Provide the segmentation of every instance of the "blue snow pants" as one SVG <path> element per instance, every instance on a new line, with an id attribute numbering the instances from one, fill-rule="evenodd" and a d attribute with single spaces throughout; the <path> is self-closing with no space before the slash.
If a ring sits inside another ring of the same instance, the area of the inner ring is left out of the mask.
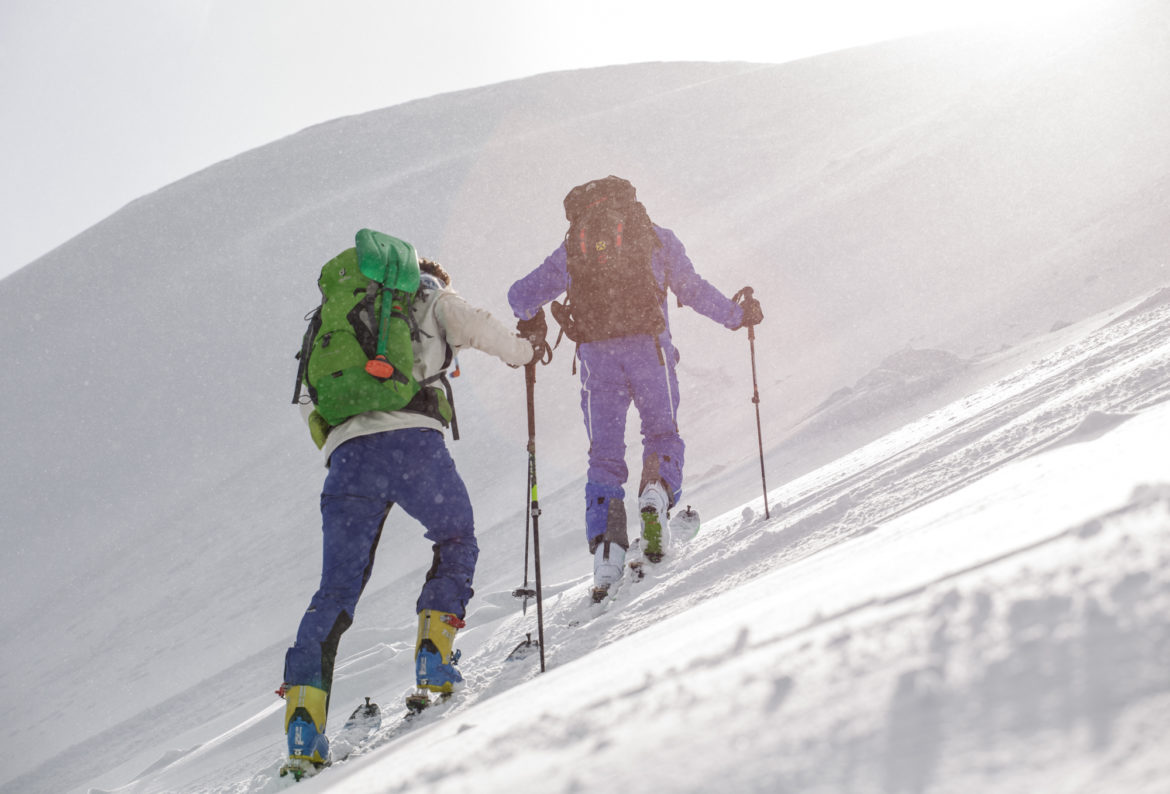
<path id="1" fill-rule="evenodd" d="M 660 480 L 673 504 L 680 498 L 685 445 L 680 436 L 677 421 L 679 394 L 675 367 L 679 357 L 673 347 L 649 335 L 637 335 L 582 344 L 579 349 L 582 411 L 589 442 L 589 462 L 585 492 L 587 541 L 592 552 L 603 539 L 628 548 L 623 496 L 628 473 L 625 459 L 626 416 L 632 402 L 640 416 L 643 450 L 643 462 L 639 493 L 650 483 Z"/>
<path id="2" fill-rule="evenodd" d="M 478 552 L 469 494 L 445 445 L 443 434 L 437 430 L 413 428 L 360 436 L 343 443 L 333 453 L 321 497 L 323 550 L 321 582 L 300 624 L 295 643 L 286 654 L 284 680 L 290 685 L 308 685 L 330 691 L 339 639 L 352 623 L 356 604 L 371 575 L 377 546 L 389 510 L 396 503 L 422 524 L 434 550 L 433 563 L 417 600 L 416 611 L 427 609 L 452 613 L 462 618 L 473 592 L 472 583 Z"/>

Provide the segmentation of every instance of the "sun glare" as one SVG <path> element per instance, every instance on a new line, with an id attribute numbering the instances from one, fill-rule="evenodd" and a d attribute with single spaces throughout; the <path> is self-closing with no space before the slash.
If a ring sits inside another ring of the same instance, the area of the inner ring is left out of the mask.
<path id="1" fill-rule="evenodd" d="M 1119 9 L 1129 4 L 1129 0 L 985 0 L 972 13 L 973 22 L 980 23 L 1001 24 L 1029 30 L 1046 31 L 1065 30 L 1082 26 L 1101 13 L 1113 9 Z"/>

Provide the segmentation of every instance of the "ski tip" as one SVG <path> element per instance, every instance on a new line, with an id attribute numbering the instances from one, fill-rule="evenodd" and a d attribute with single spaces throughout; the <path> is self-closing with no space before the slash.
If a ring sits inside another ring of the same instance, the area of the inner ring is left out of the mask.
<path id="1" fill-rule="evenodd" d="M 372 718 L 380 715 L 381 711 L 378 704 L 371 702 L 371 698 L 365 697 L 365 703 L 359 705 L 351 714 L 349 720 Z"/>
<path id="2" fill-rule="evenodd" d="M 505 661 L 518 661 L 527 658 L 533 653 L 539 650 L 540 646 L 538 641 L 533 639 L 529 638 L 519 643 L 506 657 Z"/>

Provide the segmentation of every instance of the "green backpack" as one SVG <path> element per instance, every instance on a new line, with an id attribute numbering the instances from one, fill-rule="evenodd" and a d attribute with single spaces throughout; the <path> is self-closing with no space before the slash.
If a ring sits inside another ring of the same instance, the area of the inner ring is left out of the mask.
<path id="1" fill-rule="evenodd" d="M 453 414 L 448 396 L 439 388 L 425 388 L 413 375 L 414 356 L 412 340 L 411 310 L 421 279 L 415 247 L 405 241 L 364 228 L 355 235 L 355 247 L 346 249 L 323 266 L 318 282 L 323 302 L 311 315 L 298 357 L 300 363 L 293 403 L 299 403 L 303 385 L 315 407 L 308 424 L 314 441 L 321 449 L 330 430 L 355 415 L 371 411 L 414 411 L 433 416 L 447 426 Z"/>

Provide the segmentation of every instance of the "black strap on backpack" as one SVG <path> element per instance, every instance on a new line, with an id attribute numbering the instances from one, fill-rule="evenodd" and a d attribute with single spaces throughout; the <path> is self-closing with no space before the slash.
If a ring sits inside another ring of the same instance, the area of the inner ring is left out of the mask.
<path id="1" fill-rule="evenodd" d="M 308 325 L 302 341 L 302 347 L 295 357 L 299 362 L 292 404 L 299 404 L 302 387 L 305 383 L 308 360 L 314 339 L 320 326 L 320 306 L 304 318 Z"/>
<path id="2" fill-rule="evenodd" d="M 452 435 L 452 441 L 460 440 L 452 386 L 448 378 L 447 371 L 453 359 L 453 352 L 448 344 L 446 351 L 446 356 L 442 370 L 438 373 L 427 378 L 420 382 L 420 392 L 401 410 L 422 413 L 437 419 L 446 426 L 448 423 L 441 413 L 438 399 L 431 384 L 439 383 L 443 387 L 451 413 L 450 424 Z"/>

